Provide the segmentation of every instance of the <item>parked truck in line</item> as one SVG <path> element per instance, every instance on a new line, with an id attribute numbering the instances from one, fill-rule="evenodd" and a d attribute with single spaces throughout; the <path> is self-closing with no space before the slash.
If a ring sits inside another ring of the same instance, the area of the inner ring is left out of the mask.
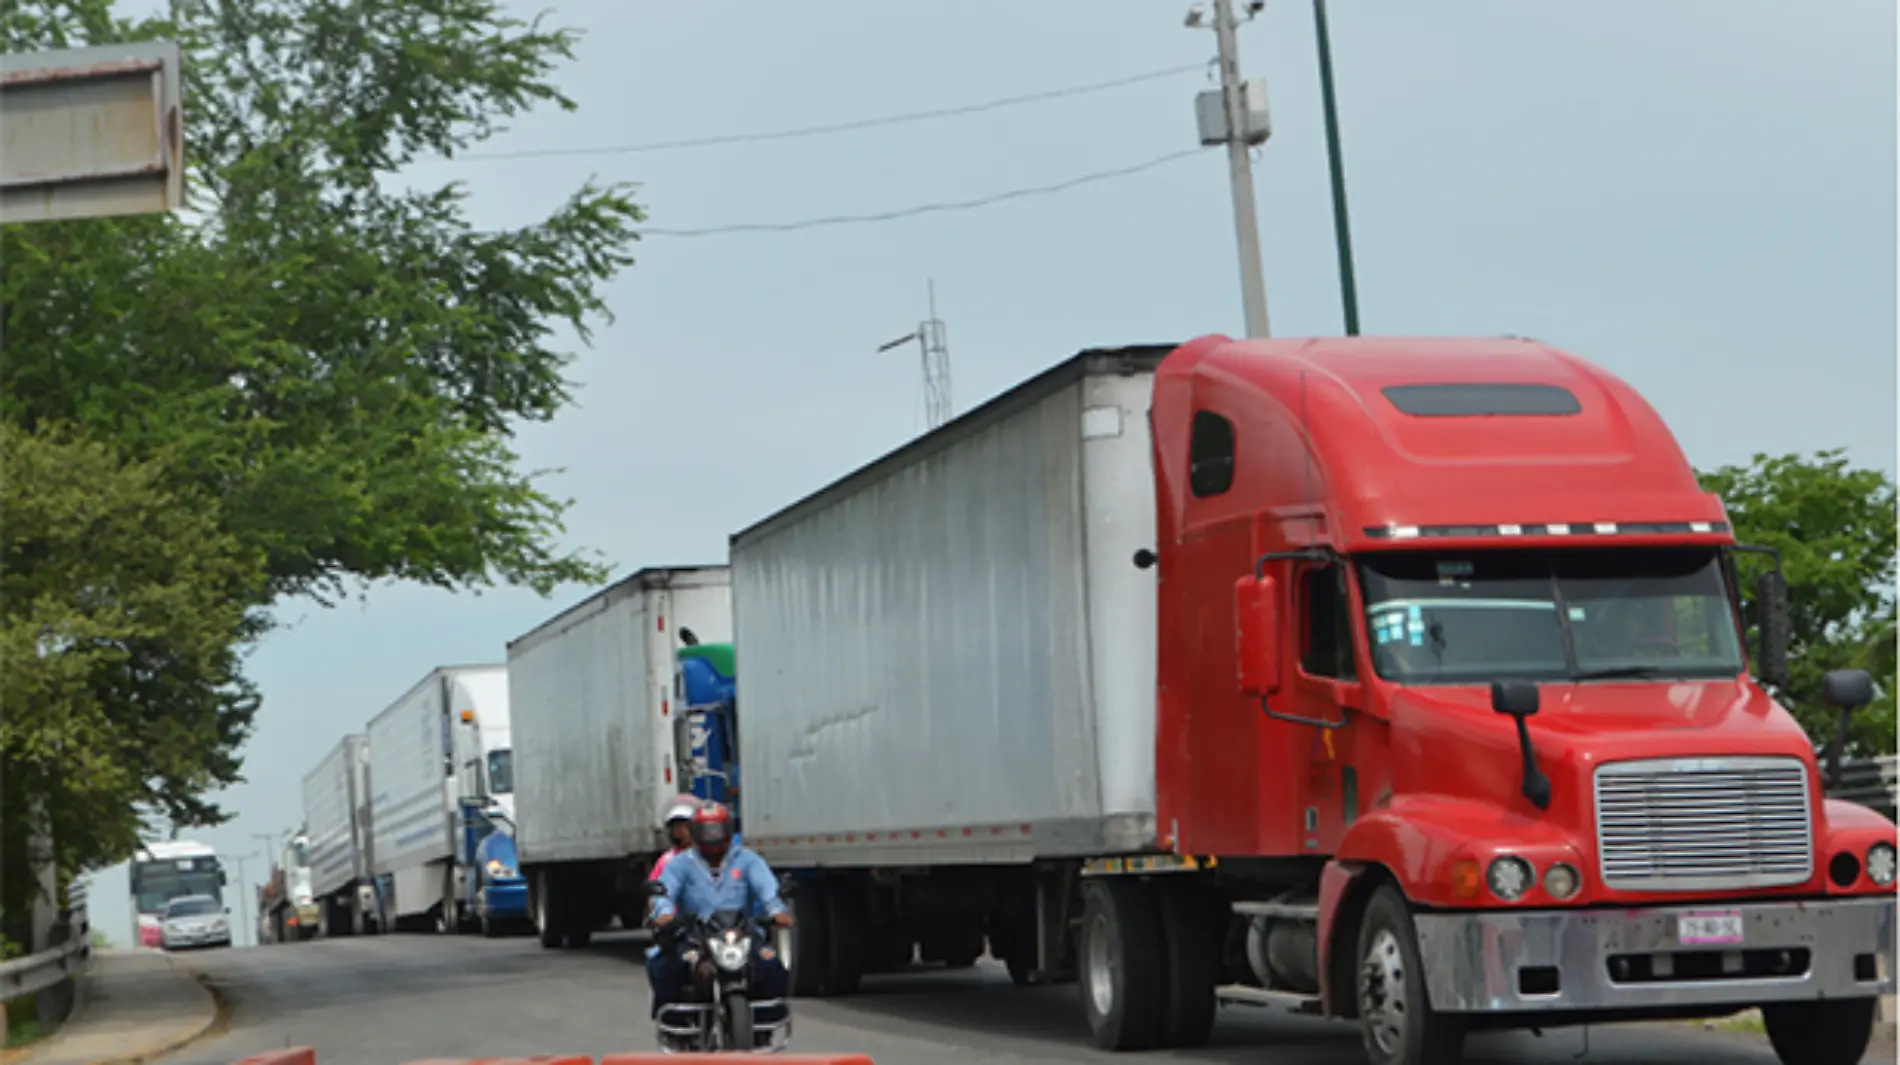
<path id="1" fill-rule="evenodd" d="M 513 790 L 507 670 L 499 665 L 437 667 L 368 724 L 368 757 L 370 866 L 380 927 L 398 930 L 468 931 L 484 918 L 502 920 L 526 917 L 526 900 L 515 871 L 483 854 L 483 848 L 497 829 L 512 835 Z"/>
<path id="2" fill-rule="evenodd" d="M 658 819 L 663 801 L 696 782 L 706 797 L 724 797 L 728 778 L 726 721 L 731 718 L 730 604 L 725 566 L 641 569 L 508 644 L 508 685 L 513 714 L 519 821 L 514 842 L 527 883 L 533 920 L 543 946 L 579 948 L 617 918 L 624 927 L 640 928 L 646 908 L 646 874 L 665 845 Z"/>
<path id="3" fill-rule="evenodd" d="M 370 863 L 371 831 L 368 740 L 361 733 L 345 736 L 303 777 L 302 790 L 312 894 L 318 908 L 321 934 L 330 937 L 375 933 L 381 930 Z"/>
<path id="4" fill-rule="evenodd" d="M 1770 691 L 1786 685 L 1787 600 L 1778 560 L 1767 557 L 1752 617 L 1742 617 L 1741 546 L 1719 499 L 1705 492 L 1662 419 L 1627 383 L 1580 359 L 1525 339 L 1341 339 L 1246 341 L 1211 335 L 1180 346 L 1089 350 L 730 538 L 733 629 L 747 672 L 741 762 L 753 767 L 741 796 L 748 844 L 799 881 L 791 963 L 796 994 L 852 994 L 864 973 L 916 952 L 962 965 L 986 942 L 1020 984 L 1076 979 L 1094 1041 L 1116 1051 L 1204 1044 L 1219 1004 L 1256 1004 L 1357 1021 L 1376 1065 L 1455 1063 L 1470 1030 L 1725 1014 L 1759 1005 L 1779 1059 L 1792 1065 L 1853 1065 L 1867 1043 L 1879 995 L 1894 992 L 1895 824 L 1864 808 L 1824 798 L 1814 748 Z M 1868 674 L 1841 670 L 1826 685 L 1844 714 L 1871 697 Z M 631 708 L 619 733 L 591 718 L 596 761 L 639 740 Z M 1743 651 L 1748 629 L 1759 633 L 1752 677 Z M 652 776 L 653 763 L 625 762 L 628 778 Z"/>
<path id="5" fill-rule="evenodd" d="M 268 876 L 258 889 L 257 908 L 257 942 L 262 943 L 303 942 L 317 935 L 321 927 L 321 908 L 313 893 L 308 834 L 300 831 L 292 835 L 273 856 Z"/>

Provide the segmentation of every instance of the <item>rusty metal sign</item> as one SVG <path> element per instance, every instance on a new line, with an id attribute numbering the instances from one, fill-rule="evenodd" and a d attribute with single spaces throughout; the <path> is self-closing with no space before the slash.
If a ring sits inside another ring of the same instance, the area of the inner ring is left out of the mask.
<path id="1" fill-rule="evenodd" d="M 184 180 L 180 50 L 174 41 L 154 41 L 86 48 L 0 55 L 0 222 L 11 223 L 163 212 L 183 206 Z"/>

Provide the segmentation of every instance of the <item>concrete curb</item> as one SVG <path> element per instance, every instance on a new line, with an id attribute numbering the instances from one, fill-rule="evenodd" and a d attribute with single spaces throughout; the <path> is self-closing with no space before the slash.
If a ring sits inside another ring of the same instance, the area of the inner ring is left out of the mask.
<path id="1" fill-rule="evenodd" d="M 218 999 L 210 987 L 196 975 L 173 961 L 172 968 L 189 976 L 193 985 L 199 989 L 203 1007 L 171 1032 L 152 1036 L 149 1043 L 133 1050 L 108 1057 L 95 1059 L 92 1065 L 141 1065 L 182 1049 L 203 1037 L 218 1024 L 220 1012 Z"/>
<path id="2" fill-rule="evenodd" d="M 142 1065 L 178 1051 L 205 1036 L 218 1025 L 221 1015 L 220 1002 L 212 989 L 190 969 L 169 958 L 165 961 L 181 988 L 188 983 L 193 990 L 185 994 L 191 1005 L 162 1025 L 145 1024 L 130 1032 L 88 1032 L 83 1030 L 93 1005 L 90 985 L 99 977 L 90 972 L 81 980 L 73 1014 L 55 1033 L 20 1057 L 6 1057 L 6 1065 L 34 1065 L 43 1061 L 50 1065 Z M 107 1046 L 96 1045 L 105 1039 L 111 1040 Z"/>

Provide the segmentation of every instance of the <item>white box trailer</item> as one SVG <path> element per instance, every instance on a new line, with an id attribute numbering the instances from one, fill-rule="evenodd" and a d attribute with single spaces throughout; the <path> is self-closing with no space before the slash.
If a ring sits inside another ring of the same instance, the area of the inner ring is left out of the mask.
<path id="1" fill-rule="evenodd" d="M 1154 370 L 1168 347 L 1088 351 L 730 538 L 736 646 L 742 653 L 745 842 L 794 879 L 799 917 L 793 976 L 799 993 L 850 994 L 862 975 L 922 959 L 968 966 L 989 947 L 1022 983 L 1066 973 L 1064 915 L 1079 859 L 1155 848 L 1156 590 L 1154 576 L 1131 563 L 1138 551 L 1154 548 L 1155 506 L 1147 419 Z"/>
<path id="2" fill-rule="evenodd" d="M 433 927 L 459 931 L 467 917 L 458 901 L 466 856 L 460 843 L 461 803 L 464 798 L 488 798 L 482 759 L 459 758 L 472 742 L 459 733 L 470 733 L 478 745 L 500 735 L 504 744 L 509 713 L 506 668 L 500 665 L 438 667 L 370 722 L 367 730 L 371 800 L 371 869 L 377 880 L 385 927 Z"/>
<path id="3" fill-rule="evenodd" d="M 369 759 L 367 740 L 362 733 L 345 736 L 303 779 L 303 802 L 312 893 L 320 909 L 322 934 L 329 936 L 357 934 L 370 930 L 375 913 L 370 885 L 370 819 L 368 777 Z"/>
<path id="4" fill-rule="evenodd" d="M 615 917 L 636 928 L 644 911 L 645 874 L 664 845 L 658 819 L 663 801 L 682 788 L 674 722 L 676 661 L 684 637 L 702 643 L 724 643 L 732 638 L 727 569 L 723 565 L 644 569 L 599 592 L 508 644 L 508 672 L 513 721 L 518 856 L 529 885 L 531 911 L 545 946 L 581 946 Z"/>
<path id="5" fill-rule="evenodd" d="M 1099 353 L 1070 362 L 731 538 L 736 645 L 745 654 L 742 765 L 774 767 L 750 773 L 745 805 L 749 844 L 780 864 L 865 866 L 931 862 L 994 863 L 1135 849 L 1154 842 L 1155 585 L 1129 561 L 1138 549 L 1153 547 L 1154 507 L 1146 420 L 1153 360 Z"/>

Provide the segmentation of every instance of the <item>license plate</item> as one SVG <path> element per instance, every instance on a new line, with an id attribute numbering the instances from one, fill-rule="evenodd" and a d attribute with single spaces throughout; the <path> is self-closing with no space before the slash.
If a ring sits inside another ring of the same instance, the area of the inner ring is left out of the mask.
<path id="1" fill-rule="evenodd" d="M 1684 945 L 1719 945 L 1738 944 L 1744 941 L 1743 917 L 1739 911 L 1704 911 L 1680 915 L 1677 920 L 1677 940 Z"/>

